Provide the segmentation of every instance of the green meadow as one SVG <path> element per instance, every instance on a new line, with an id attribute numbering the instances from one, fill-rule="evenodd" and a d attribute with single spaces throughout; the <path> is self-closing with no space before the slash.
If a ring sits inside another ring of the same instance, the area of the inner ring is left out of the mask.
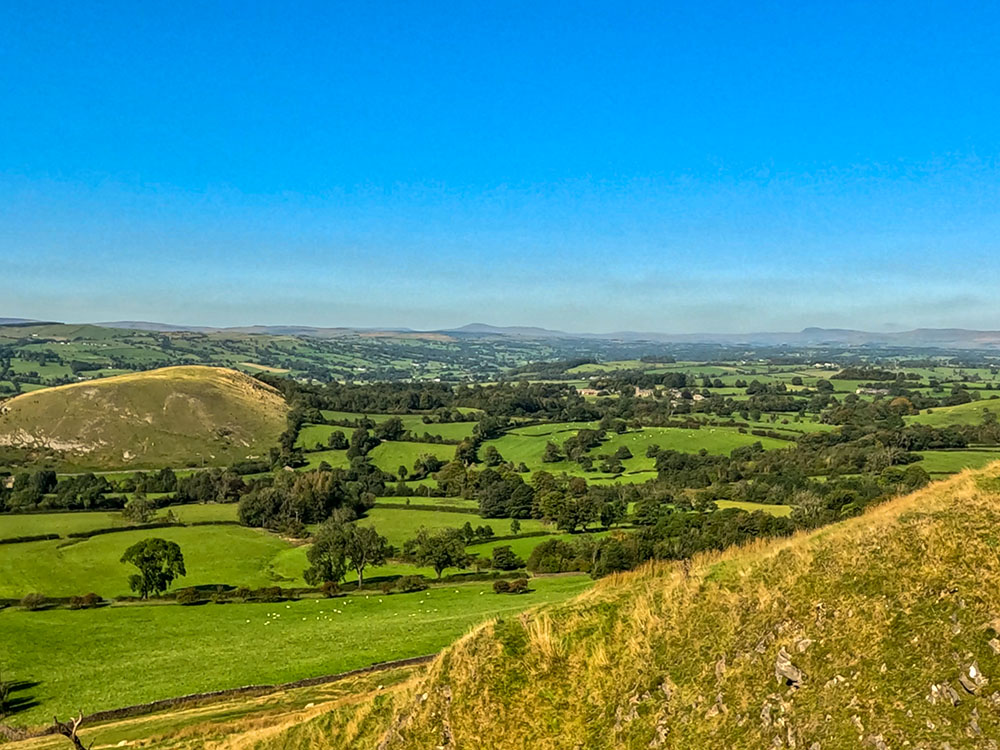
<path id="1" fill-rule="evenodd" d="M 275 584 L 269 566 L 276 554 L 292 545 L 262 530 L 235 526 L 199 526 L 132 530 L 106 534 L 84 539 L 65 539 L 0 545 L 0 597 L 19 598 L 28 592 L 38 592 L 49 596 L 64 597 L 94 592 L 105 597 L 130 595 L 126 577 L 135 570 L 119 561 L 127 547 L 142 539 L 156 537 L 179 543 L 184 555 L 187 575 L 176 582 L 174 587 L 229 585 L 257 587 Z"/>
<path id="2" fill-rule="evenodd" d="M 410 471 L 418 458 L 424 455 L 432 455 L 444 462 L 451 460 L 455 454 L 455 445 L 393 441 L 381 443 L 371 451 L 369 455 L 375 465 L 390 473 L 395 474 L 400 466 L 404 466 Z"/>
<path id="3" fill-rule="evenodd" d="M 633 457 L 622 462 L 626 473 L 652 472 L 656 460 L 645 457 L 648 447 L 655 445 L 662 449 L 696 453 L 703 450 L 713 454 L 729 454 L 733 449 L 760 442 L 765 449 L 787 448 L 790 442 L 738 432 L 738 428 L 705 426 L 699 429 L 648 427 L 619 434 L 608 433 L 603 443 L 588 452 L 597 463 L 598 456 L 614 454 L 621 446 L 627 447 Z M 594 429 L 593 423 L 555 423 L 515 429 L 496 439 L 484 442 L 484 446 L 493 445 L 505 459 L 516 464 L 523 462 L 531 472 L 542 470 L 553 473 L 564 472 L 596 478 L 602 477 L 601 472 L 585 473 L 576 462 L 566 460 L 546 464 L 541 460 L 547 442 L 551 441 L 561 447 L 565 440 L 574 436 L 582 428 Z"/>
<path id="4" fill-rule="evenodd" d="M 120 512 L 114 511 L 67 512 L 0 515 L 0 539 L 53 533 L 63 535 L 107 528 L 127 528 L 133 525 L 124 520 Z M 229 521 L 237 520 L 237 504 L 187 504 L 169 506 L 158 511 L 158 517 L 163 518 L 169 509 L 181 523 L 195 523 Z"/>
<path id="5" fill-rule="evenodd" d="M 923 410 L 920 414 L 905 417 L 906 423 L 917 423 L 935 427 L 945 427 L 951 425 L 977 425 L 982 424 L 985 412 L 991 412 L 994 417 L 1000 418 L 1000 401 L 995 398 L 989 399 L 984 399 L 954 406 Z"/>
<path id="6" fill-rule="evenodd" d="M 967 468 L 981 468 L 992 462 L 1000 459 L 1000 450 L 974 449 L 972 450 L 944 450 L 922 451 L 918 452 L 924 459 L 917 464 L 930 474 L 955 473 Z"/>
<path id="7" fill-rule="evenodd" d="M 564 600 L 584 590 L 591 582 L 585 575 L 533 578 L 530 593 L 519 596 L 495 595 L 489 582 L 437 587 L 419 593 L 386 595 L 364 594 L 290 602 L 191 606 L 119 606 L 81 612 L 59 609 L 31 612 L 12 609 L 0 611 L 0 643 L 4 644 L 4 675 L 38 684 L 25 692 L 38 705 L 17 714 L 18 723 L 33 724 L 83 709 L 85 713 L 189 693 L 231 688 L 249 684 L 271 684 L 354 669 L 374 663 L 433 653 L 455 640 L 477 622 L 544 603 Z"/>

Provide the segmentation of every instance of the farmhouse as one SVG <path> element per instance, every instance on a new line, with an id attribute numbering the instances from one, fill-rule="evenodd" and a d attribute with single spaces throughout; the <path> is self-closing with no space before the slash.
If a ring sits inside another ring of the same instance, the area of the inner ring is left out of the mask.
<path id="1" fill-rule="evenodd" d="M 597 396 L 601 393 L 598 389 L 590 388 L 577 388 L 577 392 L 582 396 Z"/>
<path id="2" fill-rule="evenodd" d="M 864 387 L 860 387 L 855 390 L 856 395 L 889 395 L 889 389 L 883 388 Z"/>

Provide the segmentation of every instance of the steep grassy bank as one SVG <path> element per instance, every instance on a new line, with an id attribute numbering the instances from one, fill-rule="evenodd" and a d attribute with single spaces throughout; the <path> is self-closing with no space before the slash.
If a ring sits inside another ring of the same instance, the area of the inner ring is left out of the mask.
<path id="1" fill-rule="evenodd" d="M 995 466 L 983 472 L 969 472 L 886 504 L 859 518 L 809 534 L 697 559 L 690 565 L 661 565 L 606 580 L 572 601 L 527 615 L 497 619 L 454 645 L 437 660 L 426 677 L 361 705 L 319 717 L 266 742 L 231 747 L 282 748 L 678 748 L 988 748 L 1000 738 L 1000 553 L 1000 469 Z"/>

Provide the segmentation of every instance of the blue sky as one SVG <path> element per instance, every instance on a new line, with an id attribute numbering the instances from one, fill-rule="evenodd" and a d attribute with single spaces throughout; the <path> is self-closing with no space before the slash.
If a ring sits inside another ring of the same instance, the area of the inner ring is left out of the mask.
<path id="1" fill-rule="evenodd" d="M 538 2 L 42 3 L 0 5 L 0 315 L 77 320 L 139 319 L 225 325 L 276 323 L 437 328 L 477 321 L 578 330 L 733 331 L 797 329 L 809 325 L 886 329 L 915 326 L 1000 328 L 995 292 L 1000 272 L 1000 6 L 987 2 L 643 3 Z"/>

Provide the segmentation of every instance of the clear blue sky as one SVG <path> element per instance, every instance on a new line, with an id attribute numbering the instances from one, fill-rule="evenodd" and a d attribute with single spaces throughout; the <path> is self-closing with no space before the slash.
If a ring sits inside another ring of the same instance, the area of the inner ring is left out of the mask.
<path id="1" fill-rule="evenodd" d="M 992 2 L 316 2 L 42 2 L 0 6 L 0 315 L 80 320 L 138 319 L 213 324 L 285 323 L 436 328 L 476 321 L 585 330 L 723 331 L 786 330 L 812 325 L 882 329 L 917 326 L 1000 328 L 1000 43 L 1000 5 Z"/>

